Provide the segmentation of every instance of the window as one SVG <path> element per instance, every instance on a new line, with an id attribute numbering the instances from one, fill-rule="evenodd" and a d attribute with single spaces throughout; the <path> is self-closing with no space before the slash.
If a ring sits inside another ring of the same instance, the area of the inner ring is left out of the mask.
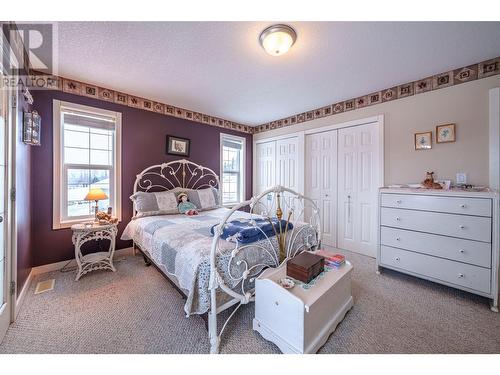
<path id="1" fill-rule="evenodd" d="M 244 186 L 244 180 L 245 138 L 225 134 L 221 134 L 221 173 L 222 195 L 222 205 L 230 205 L 238 203 L 244 200 L 245 195 Z"/>
<path id="2" fill-rule="evenodd" d="M 101 188 L 107 195 L 109 199 L 98 201 L 99 211 L 106 210 L 110 205 L 113 209 L 113 215 L 120 219 L 121 211 L 121 189 L 120 182 L 121 146 L 121 113 L 54 100 L 54 209 L 53 228 L 60 228 L 68 227 L 77 222 L 86 221 L 94 217 L 95 202 L 83 199 L 91 188 Z"/>

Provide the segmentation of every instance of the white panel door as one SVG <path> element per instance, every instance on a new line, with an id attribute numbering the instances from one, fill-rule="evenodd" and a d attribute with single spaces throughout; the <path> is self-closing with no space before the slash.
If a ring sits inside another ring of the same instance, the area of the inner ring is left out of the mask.
<path id="1" fill-rule="evenodd" d="M 375 257 L 376 253 L 376 238 L 377 192 L 382 183 L 379 173 L 379 160 L 380 142 L 378 123 L 369 124 L 340 129 L 338 136 L 338 200 L 339 204 L 338 211 L 338 247 L 344 249 Z"/>
<path id="2" fill-rule="evenodd" d="M 299 142 L 298 137 L 294 137 L 290 138 L 282 139 L 276 141 L 276 184 L 278 184 L 298 192 L 300 191 L 299 186 L 299 171 L 298 154 Z M 284 193 L 280 203 L 285 219 L 287 218 L 291 207 L 293 207 L 294 203 L 288 193 Z M 294 220 L 299 219 L 295 217 L 291 219 Z"/>
<path id="3" fill-rule="evenodd" d="M 259 143 L 256 146 L 256 166 L 253 167 L 256 168 L 256 178 L 257 180 L 255 185 L 257 191 L 253 192 L 255 196 L 261 193 L 265 190 L 275 185 L 276 165 L 275 151 L 276 147 L 276 141 L 269 141 L 271 142 Z"/>
<path id="4" fill-rule="evenodd" d="M 306 144 L 305 180 L 306 192 L 306 196 L 310 197 L 317 205 L 320 211 L 320 216 L 322 228 L 322 240 L 323 244 L 335 247 L 337 244 L 337 130 L 307 135 L 305 140 Z"/>
<path id="5" fill-rule="evenodd" d="M 6 149 L 5 145 L 6 135 L 6 127 L 8 111 L 7 98 L 7 91 L 4 89 L 0 89 L 0 342 L 1 342 L 6 332 L 10 322 L 10 302 L 8 294 L 8 262 L 5 241 L 5 208 L 5 189 L 6 161 L 5 155 Z M 3 79 L 3 75 L 0 74 L 0 79 Z"/>

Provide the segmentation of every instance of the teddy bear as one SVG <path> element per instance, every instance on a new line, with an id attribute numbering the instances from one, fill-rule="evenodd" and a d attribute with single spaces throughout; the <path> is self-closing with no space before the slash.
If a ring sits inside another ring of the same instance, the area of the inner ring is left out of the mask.
<path id="1" fill-rule="evenodd" d="M 118 222 L 118 218 L 113 218 L 112 215 L 107 213 L 103 211 L 98 211 L 96 217 L 100 224 L 109 224 L 107 223 L 113 224 L 117 222 Z"/>

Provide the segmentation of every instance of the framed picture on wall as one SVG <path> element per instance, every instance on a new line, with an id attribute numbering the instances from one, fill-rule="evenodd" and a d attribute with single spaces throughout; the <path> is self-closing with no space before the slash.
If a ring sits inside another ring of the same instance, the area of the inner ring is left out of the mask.
<path id="1" fill-rule="evenodd" d="M 30 145 L 34 145 L 39 146 L 41 145 L 40 141 L 41 125 L 41 118 L 37 111 L 33 110 L 35 111 L 29 112 L 24 112 L 23 117 L 23 142 Z"/>
<path id="2" fill-rule="evenodd" d="M 436 142 L 438 143 L 442 143 L 455 142 L 455 124 L 443 124 L 445 125 L 440 125 L 436 126 Z"/>
<path id="3" fill-rule="evenodd" d="M 184 156 L 188 157 L 190 152 L 190 140 L 188 139 L 171 136 L 167 135 L 167 154 Z"/>
<path id="4" fill-rule="evenodd" d="M 414 137 L 415 143 L 415 150 L 422 150 L 431 149 L 432 147 L 432 132 L 423 132 L 421 133 L 415 133 Z"/>

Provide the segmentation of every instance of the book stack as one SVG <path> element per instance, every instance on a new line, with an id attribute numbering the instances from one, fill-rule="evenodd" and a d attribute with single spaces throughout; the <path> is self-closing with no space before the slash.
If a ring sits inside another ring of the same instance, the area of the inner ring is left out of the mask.
<path id="1" fill-rule="evenodd" d="M 345 256 L 344 256 L 340 254 L 333 254 L 330 252 L 323 250 L 319 250 L 315 253 L 325 258 L 325 266 L 329 266 L 331 267 L 338 268 L 345 264 Z"/>

